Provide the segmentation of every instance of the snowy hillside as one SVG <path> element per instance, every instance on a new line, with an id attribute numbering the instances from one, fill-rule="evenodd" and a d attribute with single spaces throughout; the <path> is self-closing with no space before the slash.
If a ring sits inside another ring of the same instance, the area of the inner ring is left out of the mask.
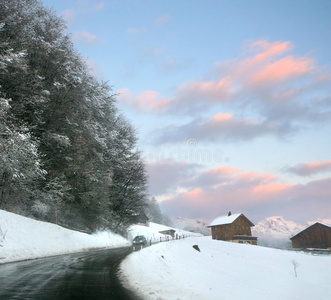
<path id="1" fill-rule="evenodd" d="M 258 244 L 261 246 L 271 247 L 275 248 L 290 249 L 291 247 L 291 243 L 290 238 L 307 227 L 303 225 L 290 221 L 285 220 L 282 216 L 274 216 L 261 221 L 255 225 L 252 229 L 252 235 L 257 236 L 258 238 Z"/>
<path id="2" fill-rule="evenodd" d="M 55 255 L 77 252 L 99 248 L 111 248 L 131 245 L 128 241 L 120 236 L 110 232 L 99 232 L 92 235 L 66 229 L 60 226 L 54 224 L 38 221 L 1 210 L 0 211 L 0 263 L 44 257 Z"/>
<path id="3" fill-rule="evenodd" d="M 243 299 L 287 299 L 296 300 L 307 299 L 314 300 L 327 299 L 331 292 L 331 255 L 317 256 L 291 251 L 212 240 L 211 237 L 194 237 L 166 243 L 160 243 L 131 254 L 122 262 L 120 275 L 123 283 L 138 293 L 142 299 L 151 300 L 182 299 L 199 300 L 204 299 L 213 300 L 226 299 L 230 300 Z M 294 267 L 294 263 L 298 264 L 296 278 Z M 192 245 L 198 245 L 201 252 L 194 249 Z"/>
<path id="4" fill-rule="evenodd" d="M 172 218 L 171 220 L 176 228 L 182 229 L 187 231 L 200 233 L 203 235 L 211 235 L 210 228 L 207 228 L 208 224 L 209 223 L 202 220 L 191 219 L 189 218 L 178 217 L 176 218 Z"/>

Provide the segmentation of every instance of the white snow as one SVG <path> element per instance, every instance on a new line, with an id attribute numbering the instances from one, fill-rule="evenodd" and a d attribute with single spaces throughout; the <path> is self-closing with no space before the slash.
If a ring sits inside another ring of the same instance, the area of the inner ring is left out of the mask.
<path id="1" fill-rule="evenodd" d="M 241 214 L 242 213 L 238 213 L 236 214 L 232 214 L 229 216 L 230 215 L 222 216 L 218 217 L 211 222 L 209 226 L 219 225 L 230 224 L 238 218 Z"/>
<path id="2" fill-rule="evenodd" d="M 129 246 L 131 243 L 122 237 L 110 232 L 98 232 L 91 235 L 67 229 L 57 225 L 45 222 L 38 221 L 1 210 L 0 211 L 0 263 L 45 257 L 102 248 L 111 248 L 125 246 Z"/>
<path id="3" fill-rule="evenodd" d="M 122 262 L 120 275 L 123 283 L 131 289 L 137 292 L 142 299 L 183 299 L 205 299 L 209 300 L 218 299 L 327 299 L 331 294 L 331 255 L 320 256 L 291 251 L 212 240 L 211 237 L 192 237 L 189 238 L 162 243 L 143 249 L 130 255 Z M 295 277 L 293 262 L 298 262 L 297 277 Z M 200 253 L 191 246 L 198 245 L 201 251 Z"/>

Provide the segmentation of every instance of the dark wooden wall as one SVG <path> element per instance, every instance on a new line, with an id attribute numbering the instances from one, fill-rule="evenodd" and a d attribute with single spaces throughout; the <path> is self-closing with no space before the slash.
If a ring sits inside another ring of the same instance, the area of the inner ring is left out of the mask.
<path id="1" fill-rule="evenodd" d="M 301 249 L 310 248 L 316 248 L 325 249 L 331 247 L 331 228 L 326 226 L 322 224 L 316 223 L 292 238 L 292 247 L 295 248 L 303 248 Z"/>

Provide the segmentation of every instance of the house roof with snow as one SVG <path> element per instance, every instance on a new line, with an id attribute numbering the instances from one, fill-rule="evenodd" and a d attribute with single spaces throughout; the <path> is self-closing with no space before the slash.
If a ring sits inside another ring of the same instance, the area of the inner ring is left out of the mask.
<path id="1" fill-rule="evenodd" d="M 229 216 L 230 215 L 222 216 L 218 217 L 211 222 L 208 226 L 209 227 L 220 225 L 224 225 L 233 223 L 238 217 L 242 216 L 248 220 L 251 224 L 251 226 L 254 226 L 254 224 L 249 220 L 241 213 L 236 213 L 238 214 L 232 214 Z"/>
<path id="2" fill-rule="evenodd" d="M 312 231 L 312 229 L 318 227 L 331 232 L 331 227 L 328 226 L 318 222 L 317 222 L 303 230 L 292 237 L 291 236 L 290 240 L 298 238 L 304 234 L 306 234 L 310 231 Z"/>

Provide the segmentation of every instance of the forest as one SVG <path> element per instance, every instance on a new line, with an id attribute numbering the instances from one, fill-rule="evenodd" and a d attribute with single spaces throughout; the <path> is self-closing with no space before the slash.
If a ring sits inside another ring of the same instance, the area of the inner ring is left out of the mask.
<path id="1" fill-rule="evenodd" d="M 76 50 L 66 29 L 66 24 L 53 10 L 45 7 L 38 0 L 0 0 L 0 205 L 0 209 L 78 229 L 91 231 L 101 228 L 108 228 L 123 234 L 136 215 L 143 211 L 154 221 L 161 221 L 162 217 L 158 204 L 155 199 L 148 194 L 148 180 L 142 155 L 137 148 L 137 132 L 130 122 L 117 108 L 116 97 L 108 83 L 98 81 L 90 72 L 84 60 Z"/>

